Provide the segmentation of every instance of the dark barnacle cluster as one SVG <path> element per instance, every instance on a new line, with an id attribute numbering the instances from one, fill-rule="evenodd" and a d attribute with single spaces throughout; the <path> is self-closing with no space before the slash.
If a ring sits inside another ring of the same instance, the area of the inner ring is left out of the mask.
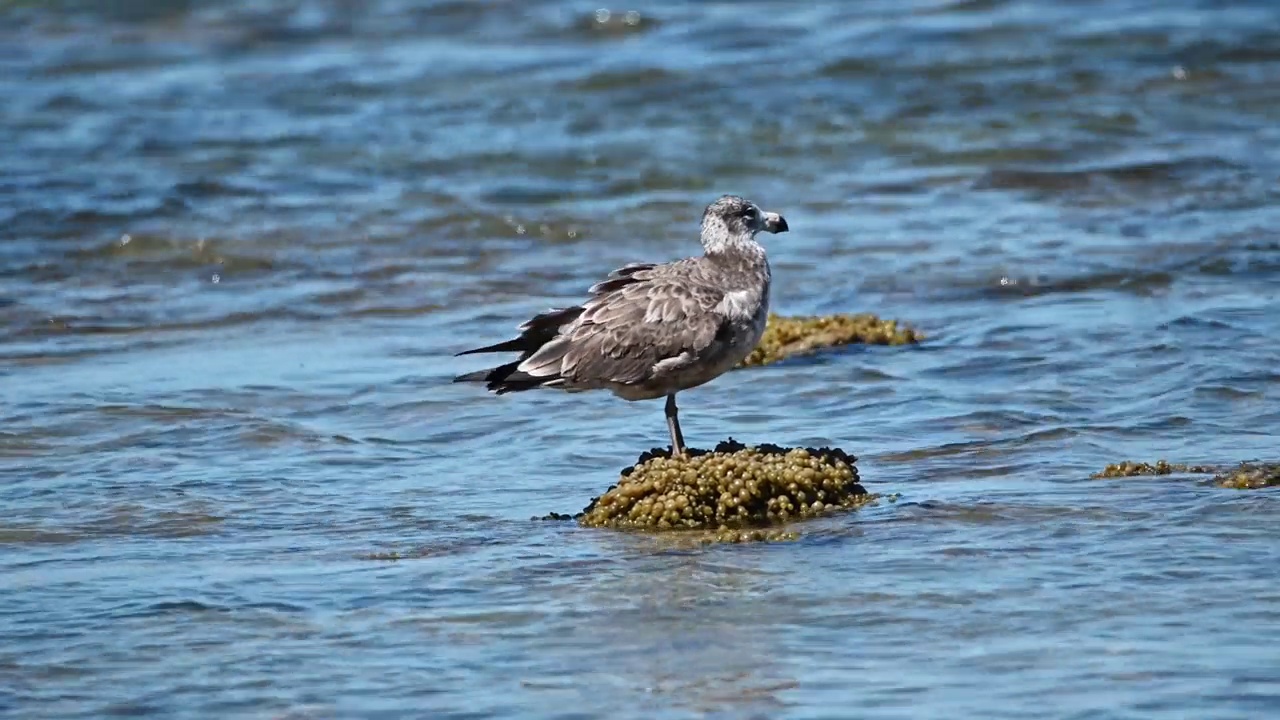
<path id="1" fill-rule="evenodd" d="M 809 354 L 824 348 L 853 344 L 898 345 L 914 344 L 923 339 L 923 335 L 914 329 L 899 326 L 897 320 L 885 320 L 871 314 L 840 314 L 811 317 L 787 317 L 771 314 L 762 339 L 749 356 L 740 363 L 739 367 L 767 365 L 792 356 Z"/>
<path id="2" fill-rule="evenodd" d="M 652 450 L 641 455 L 636 464 L 624 470 L 620 482 L 590 503 L 577 520 L 584 526 L 642 530 L 710 530 L 718 541 L 789 539 L 795 535 L 768 529 L 772 526 L 866 504 L 874 498 L 859 482 L 855 457 L 834 448 L 785 448 L 774 445 L 749 447 L 731 440 L 721 443 L 712 451 L 690 449 L 685 457 L 672 457 L 668 450 Z"/>

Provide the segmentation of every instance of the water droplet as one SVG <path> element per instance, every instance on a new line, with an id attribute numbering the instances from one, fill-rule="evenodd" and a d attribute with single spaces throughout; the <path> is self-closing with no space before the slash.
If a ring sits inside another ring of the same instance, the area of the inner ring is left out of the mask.
<path id="1" fill-rule="evenodd" d="M 610 20 L 611 12 L 607 9 L 598 9 L 595 14 L 596 23 L 605 24 Z"/>
<path id="2" fill-rule="evenodd" d="M 216 273 L 211 276 L 211 281 L 214 285 L 220 283 L 220 275 Z"/>
<path id="3" fill-rule="evenodd" d="M 641 19 L 641 14 L 637 11 L 633 10 L 627 12 L 624 18 L 624 22 L 628 25 L 635 26 L 639 24 Z"/>
<path id="4" fill-rule="evenodd" d="M 1188 76 L 1188 71 L 1183 66 L 1179 65 L 1172 68 L 1172 76 L 1177 80 L 1185 80 Z"/>
<path id="5" fill-rule="evenodd" d="M 522 235 L 526 233 L 525 227 L 521 224 L 516 226 L 516 231 L 517 233 Z"/>
<path id="6" fill-rule="evenodd" d="M 132 238 L 129 234 L 123 234 L 120 239 L 119 243 L 122 247 L 127 245 L 131 242 Z"/>

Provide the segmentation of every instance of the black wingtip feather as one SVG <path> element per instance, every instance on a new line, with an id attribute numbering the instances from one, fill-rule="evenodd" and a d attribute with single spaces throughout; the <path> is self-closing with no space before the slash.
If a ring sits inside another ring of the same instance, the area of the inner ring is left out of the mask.
<path id="1" fill-rule="evenodd" d="M 484 353 L 524 351 L 528 350 L 529 344 L 525 337 L 520 337 L 492 345 L 463 351 L 456 354 L 455 356 Z"/>
<path id="2" fill-rule="evenodd" d="M 535 389 L 559 379 L 558 377 L 534 377 L 516 370 L 521 361 L 515 361 L 500 366 L 456 376 L 452 382 L 486 382 L 486 389 L 500 395 L 508 393 Z"/>
<path id="3" fill-rule="evenodd" d="M 541 347 L 552 340 L 563 326 L 576 320 L 585 309 L 581 306 L 553 309 L 535 316 L 523 325 L 521 335 L 516 338 L 491 345 L 458 352 L 455 356 L 483 353 L 510 352 L 521 352 L 520 358 L 514 362 L 454 377 L 454 382 L 487 382 L 486 388 L 499 394 L 534 389 L 560 380 L 559 376 L 534 377 L 516 371 L 519 364 L 530 357 Z"/>

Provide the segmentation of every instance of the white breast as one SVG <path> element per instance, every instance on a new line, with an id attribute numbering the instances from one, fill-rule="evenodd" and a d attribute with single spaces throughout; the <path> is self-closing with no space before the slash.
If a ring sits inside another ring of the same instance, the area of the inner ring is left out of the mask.
<path id="1" fill-rule="evenodd" d="M 759 291 L 745 290 L 735 290 L 727 293 L 716 308 L 717 312 L 727 317 L 732 321 L 749 321 L 754 320 L 760 310 L 760 303 L 761 299 Z"/>

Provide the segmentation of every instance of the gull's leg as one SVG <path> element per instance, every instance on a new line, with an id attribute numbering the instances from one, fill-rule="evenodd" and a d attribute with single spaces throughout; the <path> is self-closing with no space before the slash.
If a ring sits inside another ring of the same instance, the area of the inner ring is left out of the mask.
<path id="1" fill-rule="evenodd" d="M 668 426 L 672 442 L 672 456 L 683 456 L 685 452 L 684 440 L 679 425 L 677 412 L 678 411 L 675 400 L 675 392 L 667 395 L 665 410 Z"/>

